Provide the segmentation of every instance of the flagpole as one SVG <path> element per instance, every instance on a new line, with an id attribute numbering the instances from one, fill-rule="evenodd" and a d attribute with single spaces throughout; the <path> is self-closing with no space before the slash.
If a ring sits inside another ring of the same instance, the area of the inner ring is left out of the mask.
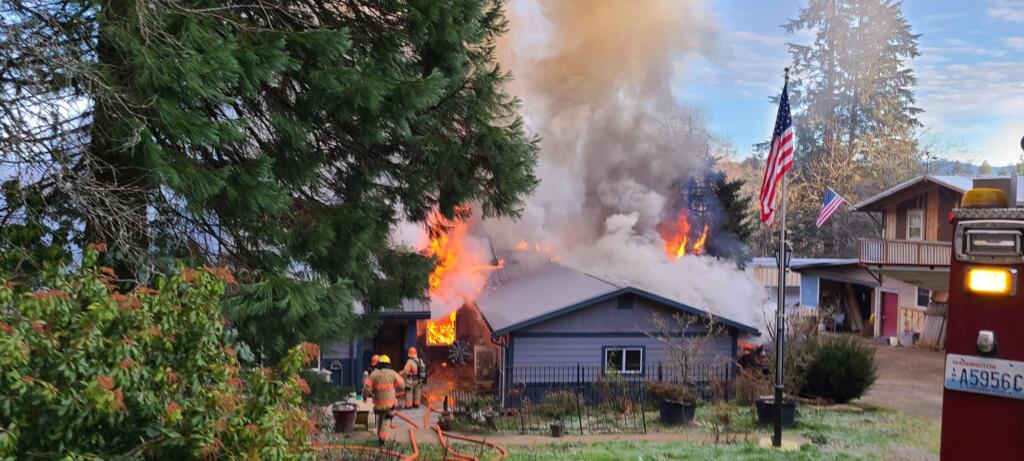
<path id="1" fill-rule="evenodd" d="M 786 193 L 787 179 L 783 174 L 780 191 L 781 195 L 779 230 L 779 245 L 777 262 L 778 270 L 778 286 L 776 324 L 776 374 L 774 398 L 775 409 L 774 422 L 774 430 L 772 441 L 773 447 L 781 447 L 782 441 L 782 433 L 784 366 L 783 354 L 784 350 L 785 318 L 784 308 L 785 282 L 787 265 L 786 260 Z M 788 85 L 788 77 L 789 70 L 788 66 L 785 70 L 785 81 Z"/>

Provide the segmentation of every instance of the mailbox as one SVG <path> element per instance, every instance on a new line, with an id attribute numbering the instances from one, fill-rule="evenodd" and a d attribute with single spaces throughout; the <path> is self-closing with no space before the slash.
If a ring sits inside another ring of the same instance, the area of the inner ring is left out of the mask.
<path id="1" fill-rule="evenodd" d="M 960 208 L 954 210 L 952 218 L 956 228 L 950 265 L 947 338 L 941 445 L 941 461 L 986 459 L 1024 460 L 1024 292 L 1021 288 L 1021 277 L 1024 270 L 1024 208 L 1009 207 L 1002 191 L 976 189 L 966 193 Z"/>

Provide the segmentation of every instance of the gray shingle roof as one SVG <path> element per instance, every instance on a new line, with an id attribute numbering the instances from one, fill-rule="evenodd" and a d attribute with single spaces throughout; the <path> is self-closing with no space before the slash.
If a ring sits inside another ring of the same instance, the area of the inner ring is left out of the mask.
<path id="1" fill-rule="evenodd" d="M 499 285 L 486 288 L 477 301 L 477 305 L 494 332 L 498 332 L 512 326 L 582 302 L 618 291 L 623 287 L 579 271 L 557 264 L 545 264 L 534 269 L 525 271 Z"/>
<path id="2" fill-rule="evenodd" d="M 486 288 L 476 302 L 479 309 L 495 334 L 501 334 L 566 313 L 621 294 L 631 293 L 688 313 L 700 315 L 708 314 L 701 310 L 669 298 L 618 282 L 613 282 L 558 264 L 550 263 L 528 270 L 521 271 L 503 283 Z M 717 321 L 726 326 L 757 335 L 761 334 L 757 328 L 722 317 L 716 316 Z"/>

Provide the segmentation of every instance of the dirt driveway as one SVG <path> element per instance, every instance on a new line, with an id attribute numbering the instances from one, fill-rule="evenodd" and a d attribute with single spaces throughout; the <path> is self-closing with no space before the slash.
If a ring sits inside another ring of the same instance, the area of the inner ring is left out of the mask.
<path id="1" fill-rule="evenodd" d="M 895 409 L 916 416 L 941 423 L 941 415 L 944 363 L 945 355 L 943 351 L 902 347 L 895 347 L 876 345 L 876 361 L 878 365 L 878 378 L 866 396 L 860 401 L 873 405 Z"/>

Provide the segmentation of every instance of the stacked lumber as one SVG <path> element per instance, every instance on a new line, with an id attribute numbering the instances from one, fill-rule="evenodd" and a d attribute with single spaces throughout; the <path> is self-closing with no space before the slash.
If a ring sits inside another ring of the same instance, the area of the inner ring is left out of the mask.
<path id="1" fill-rule="evenodd" d="M 850 331 L 857 332 L 864 330 L 864 320 L 861 314 L 860 306 L 852 284 L 848 283 L 844 283 L 847 295 L 846 302 L 842 303 L 846 313 L 846 318 L 849 319 Z"/>

